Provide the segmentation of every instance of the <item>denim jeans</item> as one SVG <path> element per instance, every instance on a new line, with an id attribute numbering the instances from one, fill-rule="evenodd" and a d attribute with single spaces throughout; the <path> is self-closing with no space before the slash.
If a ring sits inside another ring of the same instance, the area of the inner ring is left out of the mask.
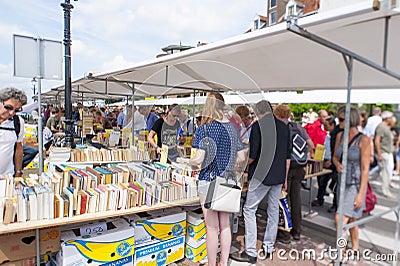
<path id="1" fill-rule="evenodd" d="M 245 249 L 247 254 L 254 257 L 257 257 L 256 243 L 257 241 L 257 230 L 256 213 L 258 206 L 266 195 L 268 204 L 267 211 L 267 224 L 263 242 L 263 246 L 266 252 L 272 252 L 274 247 L 277 233 L 279 214 L 279 203 L 280 193 L 282 189 L 282 184 L 270 186 L 266 186 L 262 184 L 258 184 L 254 189 L 248 191 L 246 201 L 243 212 L 245 224 Z M 254 182 L 253 178 L 250 182 Z M 248 187 L 252 187 L 250 183 Z"/>

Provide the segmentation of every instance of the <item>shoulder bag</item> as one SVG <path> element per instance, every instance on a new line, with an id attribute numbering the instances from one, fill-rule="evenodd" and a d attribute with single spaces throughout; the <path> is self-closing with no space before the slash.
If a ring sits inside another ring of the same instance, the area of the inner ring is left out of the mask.
<path id="1" fill-rule="evenodd" d="M 204 125 L 204 128 L 206 140 L 207 153 L 209 163 L 210 179 L 210 184 L 207 192 L 206 199 L 204 205 L 205 208 L 210 210 L 224 212 L 236 213 L 240 211 L 241 187 L 237 183 L 237 179 L 233 172 L 225 171 L 225 176 L 220 176 L 214 177 L 212 173 L 212 164 L 210 156 L 209 141 L 206 130 L 206 125 Z"/>

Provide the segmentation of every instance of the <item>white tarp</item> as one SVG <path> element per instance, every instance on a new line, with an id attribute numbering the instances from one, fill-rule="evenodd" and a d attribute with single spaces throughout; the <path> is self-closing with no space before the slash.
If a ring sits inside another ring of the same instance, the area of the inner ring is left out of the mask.
<path id="1" fill-rule="evenodd" d="M 342 89 L 347 87 L 347 69 L 341 54 L 288 31 L 284 22 L 271 27 L 232 38 L 156 59 L 122 70 L 97 75 L 93 77 L 107 79 L 107 82 L 81 78 L 73 83 L 73 91 L 107 94 L 131 95 L 133 83 L 135 83 L 135 95 L 143 96 L 186 93 L 191 92 L 176 86 L 198 89 L 213 90 L 252 91 L 279 90 Z M 372 1 L 363 1 L 362 3 L 317 14 L 299 19 L 297 24 L 307 30 L 379 64 L 383 63 L 385 16 L 391 16 L 389 22 L 387 54 L 387 68 L 397 73 L 400 73 L 400 17 L 399 13 L 386 9 L 384 4 L 379 11 L 372 11 Z M 355 61 L 352 88 L 398 88 L 400 84 L 399 80 Z M 125 81 L 125 83 L 116 83 L 111 80 Z M 139 85 L 145 82 L 153 85 Z M 63 90 L 63 85 L 55 89 Z"/>

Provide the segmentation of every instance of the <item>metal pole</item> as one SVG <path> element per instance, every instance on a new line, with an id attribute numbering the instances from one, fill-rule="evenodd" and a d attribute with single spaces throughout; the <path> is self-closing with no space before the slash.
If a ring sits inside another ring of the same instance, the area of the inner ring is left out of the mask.
<path id="1" fill-rule="evenodd" d="M 37 259 L 36 264 L 38 266 L 40 266 L 40 231 L 38 227 L 36 230 L 36 261 Z"/>
<path id="2" fill-rule="evenodd" d="M 70 4 L 70 0 L 64 0 L 66 1 L 60 5 L 63 7 L 64 13 L 64 36 L 65 56 L 64 54 L 65 60 L 65 122 L 65 139 L 67 147 L 75 148 L 73 133 L 72 106 L 72 97 L 71 74 L 71 52 L 70 48 L 71 44 L 71 33 L 70 29 L 71 9 L 73 9 L 73 5 Z"/>
<path id="3" fill-rule="evenodd" d="M 40 50 L 41 43 L 41 39 L 39 36 L 36 41 L 37 41 L 37 53 L 38 59 L 37 72 L 37 76 L 33 79 L 38 82 L 38 103 L 39 107 L 38 112 L 39 117 L 38 122 L 38 139 L 39 159 L 39 175 L 41 175 L 44 169 L 43 164 L 43 141 L 42 120 L 42 114 L 41 109 L 42 105 L 41 92 L 41 78 L 42 80 L 41 73 L 41 48 Z"/>
<path id="4" fill-rule="evenodd" d="M 353 66 L 353 57 L 347 57 L 343 54 L 346 65 L 348 72 L 347 97 L 346 107 L 345 112 L 345 126 L 343 134 L 344 134 L 343 142 L 342 171 L 340 175 L 341 178 L 337 181 L 341 183 L 340 184 L 339 198 L 338 213 L 337 236 L 336 246 L 339 255 L 338 259 L 335 263 L 335 265 L 339 265 L 342 257 L 342 250 L 343 246 L 341 244 L 345 241 L 339 241 L 344 235 L 342 231 L 343 229 L 343 206 L 344 196 L 346 185 L 347 159 L 348 149 L 348 145 L 347 145 L 349 137 L 350 111 L 350 97 L 352 84 Z"/>
<path id="5" fill-rule="evenodd" d="M 36 94 L 36 84 L 34 84 L 33 87 L 33 95 L 35 98 Z M 36 100 L 38 99 L 34 99 L 34 102 L 38 101 Z"/>
<path id="6" fill-rule="evenodd" d="M 193 134 L 192 134 L 194 138 L 195 129 L 195 125 L 196 121 L 195 123 L 196 119 L 195 114 L 196 96 L 196 90 L 194 90 L 193 93 L 193 114 L 192 121 L 193 121 L 192 130 Z"/>
<path id="7" fill-rule="evenodd" d="M 40 44 L 41 40 L 39 36 L 36 41 L 37 41 L 37 51 L 38 61 L 37 72 L 38 78 L 37 76 L 38 82 L 38 100 L 39 108 L 38 113 L 39 117 L 38 122 L 38 132 L 39 164 L 39 175 L 41 175 L 43 171 L 43 143 L 42 145 L 43 140 L 42 125 L 41 103 L 41 61 Z M 40 266 L 40 234 L 39 229 L 36 229 L 36 266 Z"/>
<path id="8" fill-rule="evenodd" d="M 394 241 L 394 245 L 393 250 L 394 258 L 396 258 L 392 261 L 392 265 L 395 266 L 397 263 L 399 251 L 398 253 L 398 247 L 399 229 L 399 211 L 400 205 L 398 205 L 397 208 L 397 210 L 395 210 L 396 220 L 395 232 Z"/>
<path id="9" fill-rule="evenodd" d="M 386 17 L 385 20 L 385 30 L 384 41 L 384 45 L 383 62 L 383 67 L 386 68 L 387 64 L 387 57 L 388 41 L 388 37 L 389 25 L 389 21 L 390 17 Z"/>
<path id="10" fill-rule="evenodd" d="M 42 105 L 41 88 L 41 78 L 38 78 L 38 102 L 39 106 L 38 113 L 39 117 L 38 122 L 38 139 L 39 159 L 39 175 L 41 175 L 44 170 L 43 153 L 43 134 L 42 115 L 41 109 Z"/>
<path id="11" fill-rule="evenodd" d="M 341 46 L 322 38 L 303 29 L 299 26 L 290 21 L 287 21 L 287 29 L 301 36 L 311 40 L 324 46 L 339 52 L 360 62 L 370 67 L 388 75 L 397 79 L 400 79 L 400 74 L 398 74 L 385 68 L 385 67 L 379 65 L 374 62 L 355 53 Z"/>
<path id="12" fill-rule="evenodd" d="M 132 131 L 131 135 L 132 135 L 131 147 L 133 147 L 134 141 L 135 132 L 133 131 L 135 131 L 134 126 L 134 99 L 135 87 L 135 83 L 133 83 L 132 86 L 132 104 L 131 108 L 132 116 L 131 114 L 132 124 Z M 127 104 L 126 106 L 130 105 L 129 104 L 128 98 L 127 100 Z M 135 160 L 137 159 L 136 157 Z"/>

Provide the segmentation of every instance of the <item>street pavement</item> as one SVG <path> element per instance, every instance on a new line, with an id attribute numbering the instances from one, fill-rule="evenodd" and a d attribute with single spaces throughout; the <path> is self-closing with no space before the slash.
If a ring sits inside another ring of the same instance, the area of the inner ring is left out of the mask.
<path id="1" fill-rule="evenodd" d="M 334 265 L 336 253 L 336 233 L 334 219 L 334 214 L 327 211 L 331 205 L 333 198 L 332 194 L 326 196 L 324 206 L 311 208 L 318 214 L 314 217 L 304 217 L 302 223 L 302 233 L 300 241 L 291 240 L 289 244 L 284 244 L 277 241 L 272 258 L 267 259 L 259 258 L 256 265 L 297 265 L 301 266 L 306 265 Z M 396 223 L 396 216 L 393 212 L 383 216 L 383 217 L 361 226 L 359 230 L 360 246 L 361 253 L 359 257 L 349 261 L 345 261 L 342 265 L 392 265 L 393 255 L 393 250 L 396 245 L 400 252 L 400 243 L 394 241 L 394 235 Z M 391 193 L 397 196 L 395 198 L 385 198 L 380 191 L 380 183 L 376 180 L 372 180 L 371 184 L 377 197 L 377 205 L 370 215 L 375 215 L 397 205 L 397 197 L 399 190 L 391 188 Z M 240 218 L 238 232 L 233 235 L 232 248 L 231 252 L 233 252 L 244 249 L 244 225 L 243 218 Z M 259 209 L 257 218 L 258 234 L 257 249 L 261 248 L 263 236 L 266 224 L 266 216 L 265 211 Z M 309 190 L 302 190 L 302 194 L 303 214 L 306 215 L 309 207 Z M 184 259 L 171 265 L 195 266 L 200 264 Z M 311 193 L 311 199 L 314 200 L 318 189 L 316 178 L 313 181 Z M 248 263 L 238 262 L 229 260 L 229 265 L 233 266 L 248 265 Z M 395 176 L 393 182 L 400 185 L 400 178 Z M 399 255 L 395 265 L 400 265 Z M 364 217 L 368 217 L 367 213 Z"/>

